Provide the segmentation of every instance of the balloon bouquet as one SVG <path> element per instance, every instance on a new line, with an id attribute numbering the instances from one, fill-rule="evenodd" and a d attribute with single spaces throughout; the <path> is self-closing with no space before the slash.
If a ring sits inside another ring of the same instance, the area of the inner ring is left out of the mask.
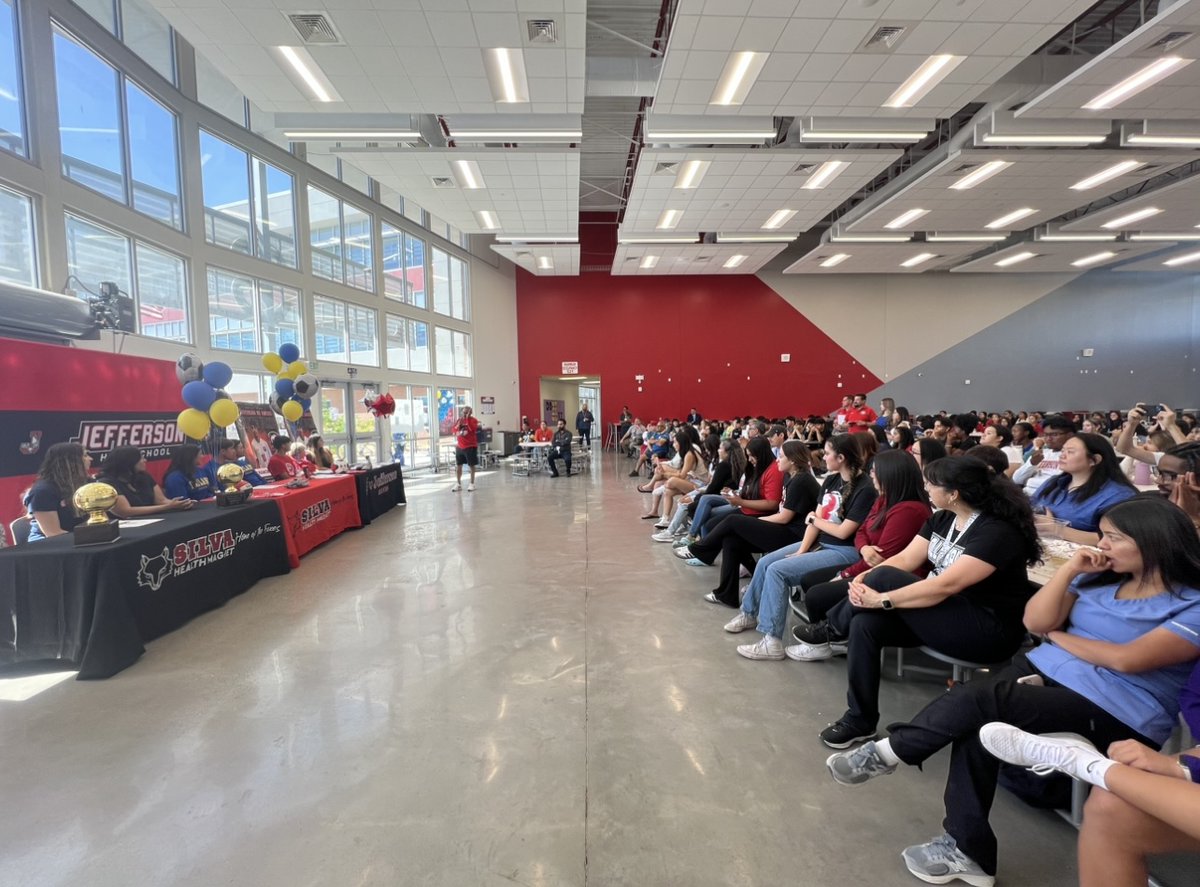
<path id="1" fill-rule="evenodd" d="M 232 379 L 233 371 L 229 365 L 218 361 L 204 363 L 194 353 L 185 353 L 176 361 L 176 377 L 182 385 L 181 396 L 187 408 L 178 415 L 177 422 L 178 428 L 187 438 L 202 441 L 215 426 L 219 430 L 235 423 L 241 411 L 224 389 Z"/>
<path id="2" fill-rule="evenodd" d="M 271 409 L 290 423 L 296 423 L 311 406 L 312 399 L 318 392 L 320 384 L 316 376 L 310 373 L 307 363 L 300 359 L 300 349 L 295 343 L 283 343 L 277 352 L 268 352 L 262 355 L 262 365 L 270 372 L 276 374 L 275 393 L 270 402 Z"/>

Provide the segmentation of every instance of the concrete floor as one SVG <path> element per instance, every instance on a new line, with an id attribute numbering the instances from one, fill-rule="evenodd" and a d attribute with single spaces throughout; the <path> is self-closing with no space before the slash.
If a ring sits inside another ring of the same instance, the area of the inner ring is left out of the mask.
<path id="1" fill-rule="evenodd" d="M 840 663 L 751 662 L 735 655 L 736 638 L 720 630 L 731 611 L 703 602 L 717 571 L 687 566 L 651 540 L 625 459 L 596 454 L 593 472 L 570 478 L 511 478 L 504 469 L 482 473 L 477 493 L 451 493 L 446 475 L 408 480 L 409 503 L 365 530 L 347 533 L 308 556 L 297 573 L 263 582 L 222 608 L 151 644 L 141 662 L 106 682 L 62 681 L 20 702 L 21 682 L 0 682 L 0 873 L 2 885 L 358 886 L 367 885 L 599 885 L 911 885 L 899 850 L 939 834 L 945 757 L 852 790 L 829 780 L 817 731 L 844 710 L 844 666 Z M 1074 831 L 1055 815 L 1029 809 L 1001 791 L 993 818 L 1002 842 L 1001 884 L 1075 885 Z M 935 682 L 889 680 L 883 694 L 885 720 L 908 716 L 940 689 Z"/>

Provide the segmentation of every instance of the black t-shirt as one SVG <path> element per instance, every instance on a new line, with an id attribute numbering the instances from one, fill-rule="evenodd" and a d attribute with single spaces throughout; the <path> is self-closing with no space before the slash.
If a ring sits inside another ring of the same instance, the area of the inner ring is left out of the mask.
<path id="1" fill-rule="evenodd" d="M 928 560 L 932 566 L 930 575 L 937 575 L 946 570 L 961 555 L 971 556 L 995 567 L 994 572 L 982 581 L 961 591 L 959 595 L 975 604 L 989 609 L 1002 618 L 1021 623 L 1025 605 L 1032 593 L 1028 580 L 1024 555 L 1025 543 L 1018 529 L 1010 524 L 993 517 L 980 514 L 962 533 L 950 541 L 955 515 L 948 511 L 940 511 L 930 516 L 918 534 L 929 541 Z"/>
<path id="2" fill-rule="evenodd" d="M 787 525 L 799 538 L 803 536 L 805 529 L 804 519 L 816 507 L 820 493 L 820 487 L 814 476 L 808 471 L 788 477 L 785 481 L 781 507 L 790 510 L 794 515 Z"/>
<path id="3" fill-rule="evenodd" d="M 839 473 L 833 472 L 826 478 L 821 487 L 819 504 L 816 509 L 817 516 L 822 519 L 837 524 L 850 520 L 860 525 L 868 516 L 877 496 L 877 492 L 868 475 L 860 475 L 854 482 L 843 513 L 841 508 L 843 500 L 843 491 L 846 483 Z M 854 535 L 844 540 L 823 531 L 818 534 L 818 542 L 823 546 L 854 546 Z"/>
<path id="4" fill-rule="evenodd" d="M 105 475 L 101 475 L 97 480 L 109 484 L 115 488 L 119 494 L 126 498 L 130 506 L 135 507 L 151 506 L 155 504 L 154 488 L 155 482 L 149 474 L 143 472 L 137 474 L 129 481 L 123 480 Z"/>
<path id="5" fill-rule="evenodd" d="M 705 494 L 718 494 L 726 487 L 733 487 L 732 469 L 728 460 L 720 460 L 712 470 L 709 484 L 705 490 Z"/>
<path id="6" fill-rule="evenodd" d="M 84 519 L 76 513 L 74 506 L 69 499 L 64 499 L 56 486 L 48 480 L 41 479 L 34 483 L 24 500 L 32 525 L 30 539 L 35 540 L 45 538 L 35 516 L 35 512 L 57 512 L 59 524 L 62 530 L 69 532 Z"/>

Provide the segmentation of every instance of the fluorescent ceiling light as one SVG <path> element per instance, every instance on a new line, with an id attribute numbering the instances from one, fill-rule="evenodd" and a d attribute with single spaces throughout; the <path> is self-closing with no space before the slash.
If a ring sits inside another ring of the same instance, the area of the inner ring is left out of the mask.
<path id="1" fill-rule="evenodd" d="M 834 243 L 847 242 L 874 243 L 897 243 L 910 242 L 912 239 L 911 235 L 903 234 L 864 234 L 842 233 L 831 233 L 829 241 Z"/>
<path id="2" fill-rule="evenodd" d="M 1112 108 L 1169 76 L 1181 68 L 1191 64 L 1193 60 L 1174 56 L 1167 56 L 1158 59 L 1094 98 L 1082 106 L 1085 110 L 1106 110 Z"/>
<path id="3" fill-rule="evenodd" d="M 730 54 L 708 104 L 724 106 L 741 106 L 771 53 L 743 51 Z"/>
<path id="4" fill-rule="evenodd" d="M 578 242 L 578 236 L 565 234 L 523 234 L 519 235 L 498 235 L 494 238 L 497 242 L 508 243 L 551 244 L 573 244 Z"/>
<path id="5" fill-rule="evenodd" d="M 656 227 L 659 229 L 672 229 L 676 227 L 683 214 L 683 210 L 669 209 L 663 212 Z"/>
<path id="6" fill-rule="evenodd" d="M 908 268 L 915 267 L 927 261 L 936 257 L 935 253 L 924 252 L 918 254 L 907 260 L 901 263 L 901 267 Z"/>
<path id="7" fill-rule="evenodd" d="M 925 137 L 928 133 L 911 130 L 890 132 L 881 130 L 869 131 L 829 130 L 817 132 L 803 132 L 800 136 L 801 141 L 826 142 L 914 142 L 919 141 Z"/>
<path id="8" fill-rule="evenodd" d="M 1110 137 L 1112 132 L 1112 122 L 1107 120 L 1034 120 L 1015 117 L 1013 111 L 994 111 L 975 127 L 973 136 L 975 145 L 1050 145 L 1075 146 L 1102 143 Z"/>
<path id="9" fill-rule="evenodd" d="M 741 254 L 731 256 L 729 259 L 727 259 L 723 265 L 724 268 L 729 269 L 737 268 L 739 266 L 749 257 Z"/>
<path id="10" fill-rule="evenodd" d="M 698 241 L 698 237 L 694 235 L 690 236 L 636 236 L 633 235 L 625 237 L 618 237 L 618 244 L 658 244 L 662 243 L 675 244 L 693 244 Z"/>
<path id="11" fill-rule="evenodd" d="M 675 189 L 687 190 L 698 188 L 711 163 L 707 160 L 690 160 L 682 164 L 679 169 L 674 186 Z"/>
<path id="12" fill-rule="evenodd" d="M 797 214 L 798 210 L 784 209 L 780 209 L 773 213 L 765 223 L 761 227 L 765 229 L 777 229 L 781 227 Z"/>
<path id="13" fill-rule="evenodd" d="M 1155 146 L 1188 146 L 1193 147 L 1200 146 L 1200 135 L 1194 136 L 1170 136 L 1162 135 L 1158 136 L 1146 134 L 1135 134 L 1127 137 L 1126 143 L 1132 145 Z"/>
<path id="14" fill-rule="evenodd" d="M 539 256 L 537 259 L 537 267 L 541 270 L 553 270 L 554 266 L 553 259 L 549 256 Z"/>
<path id="15" fill-rule="evenodd" d="M 1036 213 L 1038 210 L 1031 208 L 1021 208 L 996 219 L 985 225 L 986 228 L 993 229 L 1004 228 L 1012 223 L 1020 220 Z"/>
<path id="16" fill-rule="evenodd" d="M 474 213 L 481 226 L 486 230 L 496 230 L 501 227 L 498 220 L 494 212 L 487 210 L 479 210 Z"/>
<path id="17" fill-rule="evenodd" d="M 286 138 L 296 140 L 359 140 L 378 141 L 382 140 L 415 141 L 422 139 L 421 133 L 414 131 L 388 130 L 305 130 L 301 131 L 287 130 L 283 133 Z"/>
<path id="18" fill-rule="evenodd" d="M 830 257 L 819 263 L 820 267 L 829 268 L 835 267 L 851 257 L 850 254 L 842 253 L 838 253 Z"/>
<path id="19" fill-rule="evenodd" d="M 498 103 L 512 104 L 529 102 L 529 91 L 523 54 L 521 49 L 490 48 L 483 50 L 485 67 L 494 100 Z"/>
<path id="20" fill-rule="evenodd" d="M 1027 260 L 1035 257 L 1039 254 L 1029 251 L 1024 251 L 995 262 L 995 266 L 1000 267 L 1007 267 Z"/>
<path id="21" fill-rule="evenodd" d="M 653 269 L 659 261 L 659 257 L 655 255 L 645 255 L 639 264 L 639 268 L 644 269 Z"/>
<path id="22" fill-rule="evenodd" d="M 519 129 L 515 130 L 474 130 L 452 131 L 450 138 L 456 141 L 502 141 L 506 142 L 527 141 L 579 141 L 582 137 L 582 130 L 548 130 Z"/>
<path id="23" fill-rule="evenodd" d="M 452 174 L 462 189 L 472 190 L 486 189 L 477 161 L 459 159 L 452 161 Z"/>
<path id="24" fill-rule="evenodd" d="M 1010 161 L 993 160 L 969 172 L 948 187 L 954 190 L 968 190 L 973 188 L 1012 165 Z"/>
<path id="25" fill-rule="evenodd" d="M 1145 219 L 1163 212 L 1162 208 L 1148 207 L 1119 217 L 1101 225 L 1102 228 L 1111 229 L 1122 228 L 1129 224 Z"/>
<path id="26" fill-rule="evenodd" d="M 1142 166 L 1142 161 L 1130 159 L 1113 165 L 1070 186 L 1071 190 L 1087 190 L 1108 182 Z"/>
<path id="27" fill-rule="evenodd" d="M 796 238 L 794 234 L 747 234 L 733 233 L 725 234 L 717 233 L 716 238 L 716 243 L 789 243 Z"/>
<path id="28" fill-rule="evenodd" d="M 338 102 L 342 101 L 341 97 L 307 50 L 301 47 L 277 46 L 276 50 L 305 85 L 317 101 L 324 103 Z"/>
<path id="29" fill-rule="evenodd" d="M 1087 267 L 1114 257 L 1118 254 L 1113 251 L 1103 251 L 1079 259 L 1070 263 L 1074 267 Z"/>
<path id="30" fill-rule="evenodd" d="M 1098 242 L 1117 240 L 1118 234 L 1092 233 L 1068 233 L 1048 230 L 1044 232 L 1035 232 L 1035 240 L 1042 242 Z"/>
<path id="31" fill-rule="evenodd" d="M 1200 260 L 1200 252 L 1191 252 L 1162 262 L 1166 266 L 1172 267 Z"/>
<path id="32" fill-rule="evenodd" d="M 910 223 L 928 214 L 929 210 L 925 209 L 917 208 L 905 212 L 885 224 L 884 227 L 892 230 L 906 227 Z"/>
<path id="33" fill-rule="evenodd" d="M 1095 144 L 1103 143 L 1109 136 L 1096 134 L 1088 135 L 1058 134 L 1014 134 L 1008 135 L 986 134 L 981 139 L 982 143 L 992 145 L 1020 146 L 1025 145 L 1056 145 L 1069 146 Z"/>
<path id="34" fill-rule="evenodd" d="M 883 107 L 892 108 L 907 108 L 915 105 L 959 65 L 966 58 L 962 56 L 943 54 L 931 56 L 883 103 Z"/>
<path id="35" fill-rule="evenodd" d="M 931 243 L 938 242 L 999 242 L 1007 239 L 1007 234 L 965 233 L 933 232 L 926 234 L 926 241 Z"/>
<path id="36" fill-rule="evenodd" d="M 1161 241 L 1189 241 L 1200 240 L 1200 234 L 1192 233 L 1136 233 L 1129 236 L 1130 241 L 1156 242 Z"/>
<path id="37" fill-rule="evenodd" d="M 808 178 L 802 188 L 806 190 L 816 190 L 824 188 L 847 168 L 850 163 L 843 161 L 831 160 L 821 164 Z"/>

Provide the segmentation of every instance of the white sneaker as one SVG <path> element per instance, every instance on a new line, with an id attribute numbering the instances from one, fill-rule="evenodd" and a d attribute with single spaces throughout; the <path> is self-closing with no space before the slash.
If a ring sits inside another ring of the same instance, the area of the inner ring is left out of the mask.
<path id="1" fill-rule="evenodd" d="M 737 650 L 738 654 L 746 658 L 754 660 L 781 660 L 786 657 L 782 643 L 779 639 L 769 635 L 764 635 L 756 644 L 738 645 Z"/>
<path id="2" fill-rule="evenodd" d="M 675 536 L 667 530 L 664 529 L 651 535 L 651 539 L 657 542 L 674 542 Z"/>
<path id="3" fill-rule="evenodd" d="M 792 660 L 801 661 L 820 661 L 834 657 L 830 644 L 809 645 L 805 642 L 785 647 L 785 655 Z"/>
<path id="4" fill-rule="evenodd" d="M 731 633 L 738 633 L 753 628 L 757 625 L 757 617 L 746 614 L 744 611 L 740 611 L 735 617 L 724 626 L 725 631 Z"/>
<path id="5" fill-rule="evenodd" d="M 655 529 L 663 530 L 667 529 L 670 525 L 669 521 L 659 521 L 652 525 Z"/>
<path id="6" fill-rule="evenodd" d="M 975 862 L 958 848 L 954 839 L 947 833 L 927 843 L 906 848 L 901 854 L 911 874 L 923 881 L 935 884 L 946 884 L 959 879 L 973 887 L 993 887 L 996 877 L 987 873 Z"/>
<path id="7" fill-rule="evenodd" d="M 687 545 L 673 548 L 673 554 L 680 559 L 686 560 L 693 557 Z"/>
<path id="8" fill-rule="evenodd" d="M 451 488 L 452 493 L 453 492 L 457 492 L 461 490 L 461 484 L 459 483 L 455 483 Z"/>
<path id="9" fill-rule="evenodd" d="M 1085 737 L 1069 733 L 1034 735 L 1005 723 L 993 722 L 984 725 L 979 732 L 980 742 L 992 755 L 1006 762 L 1026 767 L 1036 774 L 1045 776 L 1057 771 L 1093 784 L 1103 786 L 1103 776 L 1110 763 Z"/>
<path id="10" fill-rule="evenodd" d="M 475 486 L 473 483 L 469 483 L 467 487 L 467 492 L 471 492 L 475 491 Z"/>

